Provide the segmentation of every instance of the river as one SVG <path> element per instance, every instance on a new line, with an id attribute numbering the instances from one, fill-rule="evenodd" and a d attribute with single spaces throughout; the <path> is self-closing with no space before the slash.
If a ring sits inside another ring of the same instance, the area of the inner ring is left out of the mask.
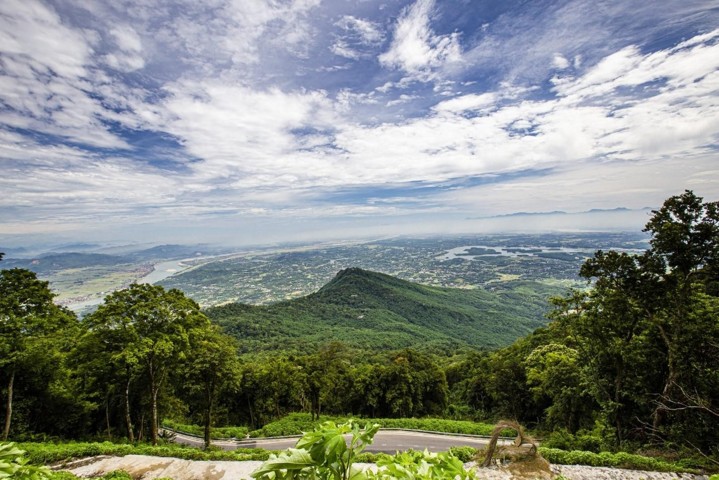
<path id="1" fill-rule="evenodd" d="M 136 283 L 140 284 L 142 283 L 153 284 L 180 272 L 189 269 L 191 265 L 183 262 L 189 262 L 197 258 L 186 258 L 186 259 L 167 261 L 154 264 L 151 272 L 137 280 Z M 79 302 L 69 304 L 65 305 L 70 309 L 78 313 L 91 309 L 101 304 L 104 300 L 104 296 L 100 298 L 95 298 Z"/>

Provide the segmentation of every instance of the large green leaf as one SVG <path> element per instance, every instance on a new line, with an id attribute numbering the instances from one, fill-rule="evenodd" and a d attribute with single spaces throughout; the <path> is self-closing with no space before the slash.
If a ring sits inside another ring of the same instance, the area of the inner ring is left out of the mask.
<path id="1" fill-rule="evenodd" d="M 250 475 L 254 478 L 262 478 L 266 475 L 272 473 L 278 473 L 283 470 L 296 471 L 313 466 L 315 463 L 307 450 L 295 449 L 290 449 L 276 457 L 268 460 L 257 470 Z"/>

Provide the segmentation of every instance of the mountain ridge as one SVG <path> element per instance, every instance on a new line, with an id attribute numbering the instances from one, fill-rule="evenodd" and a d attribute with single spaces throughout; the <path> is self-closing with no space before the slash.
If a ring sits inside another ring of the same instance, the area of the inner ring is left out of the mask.
<path id="1" fill-rule="evenodd" d="M 408 347 L 425 348 L 467 347 L 485 349 L 499 348 L 545 324 L 546 299 L 558 290 L 536 282 L 508 282 L 498 293 L 479 289 L 456 289 L 430 286 L 409 282 L 389 275 L 356 268 L 340 270 L 325 286 L 310 295 L 265 306 L 234 303 L 207 309 L 207 315 L 239 340 L 243 351 L 292 349 L 303 350 L 334 341 L 340 341 L 355 347 L 376 350 L 389 350 Z"/>

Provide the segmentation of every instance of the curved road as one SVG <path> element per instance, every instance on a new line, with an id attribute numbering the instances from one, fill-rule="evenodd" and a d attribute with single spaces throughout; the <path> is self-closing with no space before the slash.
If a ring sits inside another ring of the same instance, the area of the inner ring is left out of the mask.
<path id="1" fill-rule="evenodd" d="M 452 435 L 424 432 L 400 430 L 381 430 L 375 435 L 373 444 L 368 446 L 364 451 L 378 453 L 393 453 L 410 449 L 422 451 L 426 449 L 432 452 L 447 451 L 450 447 L 459 446 L 469 446 L 475 448 L 483 448 L 488 444 L 489 438 L 483 437 Z M 231 450 L 239 448 L 261 448 L 269 450 L 283 450 L 294 447 L 300 437 L 247 439 L 236 441 L 212 441 L 213 445 L 226 450 Z M 203 440 L 198 437 L 177 433 L 175 439 L 177 443 L 198 446 L 203 446 Z M 500 439 L 498 445 L 511 444 L 512 440 Z"/>

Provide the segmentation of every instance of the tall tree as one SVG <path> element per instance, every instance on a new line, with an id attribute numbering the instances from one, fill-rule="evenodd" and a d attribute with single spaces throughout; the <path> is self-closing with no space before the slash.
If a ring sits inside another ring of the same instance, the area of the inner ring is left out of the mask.
<path id="1" fill-rule="evenodd" d="M 693 300 L 697 292 L 704 293 L 712 290 L 711 285 L 716 283 L 719 270 L 719 202 L 705 202 L 691 191 L 667 199 L 659 210 L 653 212 L 653 216 L 644 230 L 652 234 L 651 249 L 648 254 L 653 266 L 652 271 L 655 289 L 663 294 L 658 311 L 652 316 L 667 350 L 667 374 L 661 394 L 662 398 L 671 400 L 681 389 L 681 370 L 687 365 L 681 347 L 688 333 L 693 330 L 688 323 L 692 315 Z M 658 428 L 662 423 L 666 409 L 659 403 L 654 415 L 654 427 Z"/>
<path id="2" fill-rule="evenodd" d="M 190 349 L 190 331 L 196 328 L 207 328 L 210 322 L 195 302 L 178 290 L 165 291 L 163 287 L 144 284 L 133 284 L 129 288 L 115 292 L 107 297 L 102 305 L 87 319 L 91 334 L 97 336 L 112 349 L 113 358 L 124 365 L 128 373 L 126 386 L 128 391 L 131 378 L 139 372 L 143 373 L 149 394 L 151 442 L 157 445 L 159 421 L 158 397 L 170 371 L 184 361 Z"/>
<path id="3" fill-rule="evenodd" d="M 47 337 L 73 322 L 74 314 L 54 304 L 53 300 L 55 295 L 50 291 L 48 282 L 39 280 L 34 272 L 18 268 L 0 271 L 0 367 L 7 376 L 5 416 L 2 439 L 8 439 L 11 426 L 15 380 L 18 371 L 28 366 L 28 362 L 39 343 L 44 344 L 46 349 L 52 347 L 52 342 L 47 342 Z"/>
<path id="4" fill-rule="evenodd" d="M 686 433 L 707 432 L 695 436 L 704 445 L 710 445 L 715 431 L 719 379 L 712 372 L 719 370 L 719 324 L 715 321 L 719 303 L 719 202 L 706 202 L 689 190 L 665 201 L 662 207 L 654 212 L 644 231 L 651 233 L 650 248 L 642 255 L 599 251 L 581 267 L 580 275 L 590 280 L 591 290 L 556 302 L 555 319 L 569 336 L 568 345 L 580 352 L 578 363 L 583 366 L 585 381 L 601 409 L 606 426 L 614 429 L 619 443 L 631 431 L 640 431 L 662 442 L 669 438 L 673 441 L 690 441 Z M 689 412 L 709 415 L 702 422 Z"/>
<path id="5" fill-rule="evenodd" d="M 205 328 L 196 328 L 190 331 L 190 350 L 182 372 L 183 388 L 190 393 L 191 403 L 197 404 L 202 412 L 205 448 L 209 448 L 214 409 L 219 393 L 239 390 L 242 374 L 237 353 L 237 344 L 233 337 L 223 334 L 217 326 L 209 325 Z"/>

